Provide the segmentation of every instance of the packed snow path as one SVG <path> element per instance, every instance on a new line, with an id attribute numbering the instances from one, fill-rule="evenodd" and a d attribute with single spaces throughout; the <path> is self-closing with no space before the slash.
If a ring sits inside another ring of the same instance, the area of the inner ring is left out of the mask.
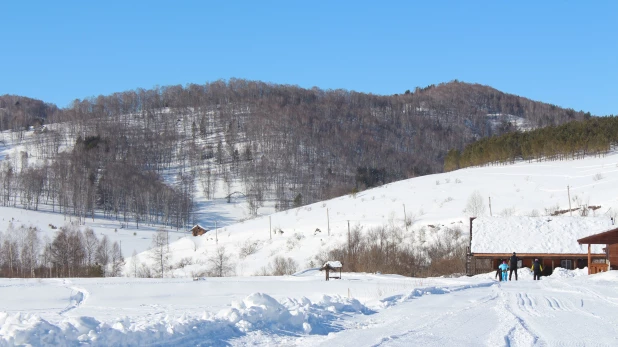
<path id="1" fill-rule="evenodd" d="M 103 346 L 111 345 L 236 346 L 398 346 L 618 346 L 618 271 L 589 276 L 582 271 L 556 270 L 552 276 L 533 282 L 529 271 L 521 269 L 519 281 L 497 282 L 490 273 L 473 277 L 417 279 L 398 276 L 363 274 L 344 274 L 344 279 L 325 282 L 320 273 L 304 273 L 299 276 L 210 278 L 200 281 L 181 279 L 130 279 L 126 278 L 51 280 L 0 279 L 0 287 L 4 295 L 0 298 L 0 345 L 80 345 Z"/>
<path id="2" fill-rule="evenodd" d="M 349 328 L 322 341 L 321 346 L 527 346 L 551 346 L 566 345 L 589 346 L 618 346 L 618 288 L 614 282 L 611 286 L 594 285 L 592 281 L 582 281 L 547 279 L 537 281 L 523 280 L 497 283 L 489 287 L 476 287 L 443 295 L 428 295 L 390 307 L 372 316 L 358 316 L 346 324 Z"/>

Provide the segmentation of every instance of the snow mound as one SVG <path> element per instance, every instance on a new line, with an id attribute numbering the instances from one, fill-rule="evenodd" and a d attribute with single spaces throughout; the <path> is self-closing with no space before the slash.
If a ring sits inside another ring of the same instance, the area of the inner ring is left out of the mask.
<path id="1" fill-rule="evenodd" d="M 91 317 L 77 317 L 69 318 L 55 325 L 35 315 L 29 314 L 10 314 L 0 311 L 0 345 L 75 345 L 77 340 L 81 344 L 98 346 L 121 345 L 167 345 L 194 345 L 198 342 L 203 345 L 222 344 L 229 339 L 239 337 L 251 331 L 292 332 L 298 334 L 317 334 L 324 335 L 341 329 L 333 323 L 340 319 L 343 313 L 370 314 L 374 313 L 357 300 L 335 296 L 324 295 L 319 301 L 313 303 L 308 299 L 287 299 L 282 303 L 267 294 L 254 293 L 212 316 L 205 315 L 201 318 L 171 317 L 167 316 L 153 321 L 151 316 L 146 320 L 134 320 L 127 318 L 120 318 L 110 324 Z"/>
<path id="2" fill-rule="evenodd" d="M 553 271 L 553 273 L 548 277 L 553 278 L 570 278 L 574 277 L 587 276 L 588 274 L 588 268 L 586 267 L 582 269 L 579 269 L 571 270 L 560 267 L 556 267 Z"/>
<path id="3" fill-rule="evenodd" d="M 419 288 L 415 288 L 406 294 L 387 297 L 381 300 L 381 305 L 383 308 L 392 306 L 403 302 L 422 297 L 426 295 L 438 295 L 447 294 L 464 290 L 475 288 L 488 287 L 494 285 L 495 281 L 487 281 L 478 283 L 455 286 L 434 286 Z"/>
<path id="4" fill-rule="evenodd" d="M 302 277 L 310 277 L 318 275 L 322 275 L 320 273 L 320 269 L 318 268 L 310 268 L 308 269 L 302 270 L 295 273 L 291 276 Z"/>

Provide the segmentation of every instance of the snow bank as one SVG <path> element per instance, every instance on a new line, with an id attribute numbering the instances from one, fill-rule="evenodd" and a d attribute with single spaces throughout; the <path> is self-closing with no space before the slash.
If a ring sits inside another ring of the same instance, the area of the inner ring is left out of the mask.
<path id="1" fill-rule="evenodd" d="M 559 267 L 555 267 L 551 275 L 548 277 L 553 278 L 570 278 L 574 277 L 587 276 L 588 274 L 588 268 L 586 267 L 582 269 L 579 269 L 571 270 Z"/>
<path id="2" fill-rule="evenodd" d="M 213 316 L 207 316 L 197 319 L 188 319 L 184 316 L 172 318 L 168 316 L 152 322 L 153 317 L 148 317 L 149 320 L 134 320 L 127 318 L 120 318 L 110 324 L 91 317 L 69 318 L 55 325 L 33 314 L 8 314 L 0 311 L 0 345 L 71 345 L 86 344 L 98 346 L 121 345 L 144 345 L 153 344 L 194 345 L 198 342 L 203 345 L 218 344 L 253 331 L 265 331 L 304 334 L 327 334 L 340 329 L 332 323 L 339 319 L 342 313 L 352 313 L 369 314 L 374 313 L 355 299 L 324 295 L 319 301 L 313 303 L 308 299 L 288 299 L 281 303 L 264 293 L 255 293 L 248 296 L 240 302 L 233 303 L 230 308 L 222 310 Z"/>
<path id="3" fill-rule="evenodd" d="M 489 287 L 495 284 L 493 280 L 484 282 L 463 285 L 451 286 L 433 286 L 420 288 L 416 288 L 403 295 L 397 295 L 388 297 L 381 300 L 381 305 L 383 308 L 392 306 L 399 303 L 422 297 L 426 295 L 440 295 L 475 288 Z"/>

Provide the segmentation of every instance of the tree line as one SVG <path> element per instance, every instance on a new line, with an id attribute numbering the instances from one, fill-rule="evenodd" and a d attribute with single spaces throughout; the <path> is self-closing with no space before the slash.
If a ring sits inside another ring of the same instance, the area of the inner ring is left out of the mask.
<path id="1" fill-rule="evenodd" d="M 10 222 L 5 233 L 0 232 L 0 277 L 21 277 L 26 278 L 43 277 L 89 277 L 120 276 L 124 262 L 119 243 L 110 241 L 107 236 L 99 238 L 91 228 L 80 229 L 76 224 L 69 224 L 59 228 L 53 239 L 46 237 L 40 238 L 40 231 L 36 227 L 16 226 Z"/>
<path id="2" fill-rule="evenodd" d="M 335 259 L 343 261 L 344 270 L 350 272 L 361 272 L 398 274 L 413 277 L 431 277 L 465 273 L 467 239 L 459 227 L 448 227 L 441 231 L 442 235 L 430 244 L 424 244 L 424 236 L 427 231 L 425 227 L 415 231 L 421 235 L 415 235 L 398 226 L 390 225 L 375 227 L 363 232 L 360 226 L 353 227 L 349 232 L 347 241 L 327 252 L 323 252 L 315 256 L 316 264 L 309 264 L 310 267 L 321 266 L 327 261 Z M 422 243 L 409 242 L 411 238 L 420 238 Z"/>
<path id="3" fill-rule="evenodd" d="M 558 126 L 551 126 L 525 132 L 518 131 L 492 137 L 481 139 L 465 147 L 461 152 L 456 149 L 450 150 L 445 157 L 444 166 L 444 171 L 450 171 L 460 168 L 491 164 L 502 164 L 513 163 L 518 160 L 555 160 L 576 159 L 591 155 L 601 155 L 610 151 L 618 142 L 618 118 L 610 115 L 606 117 L 596 117 L 581 121 L 574 121 Z"/>

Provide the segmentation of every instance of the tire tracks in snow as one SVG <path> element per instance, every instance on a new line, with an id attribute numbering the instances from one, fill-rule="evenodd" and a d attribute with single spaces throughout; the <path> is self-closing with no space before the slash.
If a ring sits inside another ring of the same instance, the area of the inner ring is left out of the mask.
<path id="1" fill-rule="evenodd" d="M 424 324 L 417 326 L 414 329 L 408 330 L 402 333 L 392 334 L 383 338 L 378 343 L 370 345 L 373 347 L 378 347 L 406 337 L 412 334 L 419 334 L 431 327 L 435 327 L 440 322 L 444 322 L 446 317 L 451 317 L 481 306 L 498 299 L 498 294 L 492 293 L 493 294 L 481 300 L 477 301 L 472 304 L 457 310 L 450 311 L 434 316 L 427 320 L 426 320 Z M 456 291 L 476 289 L 488 286 L 484 284 L 483 285 L 473 286 L 466 286 Z M 445 294 L 449 294 L 453 292 L 443 293 Z M 493 283 L 490 287 L 494 287 Z"/>
<path id="2" fill-rule="evenodd" d="M 527 346 L 545 346 L 547 345 L 534 330 L 530 326 L 526 321 L 522 315 L 518 314 L 513 307 L 513 302 L 516 308 L 532 316 L 540 316 L 536 309 L 536 301 L 525 293 L 517 293 L 513 296 L 504 291 L 500 293 L 499 305 L 495 307 L 498 312 L 499 317 L 502 317 L 500 325 L 505 327 L 507 331 L 502 330 L 503 342 L 507 347 L 524 345 Z M 489 341 L 488 345 L 499 345 L 498 341 Z"/>

